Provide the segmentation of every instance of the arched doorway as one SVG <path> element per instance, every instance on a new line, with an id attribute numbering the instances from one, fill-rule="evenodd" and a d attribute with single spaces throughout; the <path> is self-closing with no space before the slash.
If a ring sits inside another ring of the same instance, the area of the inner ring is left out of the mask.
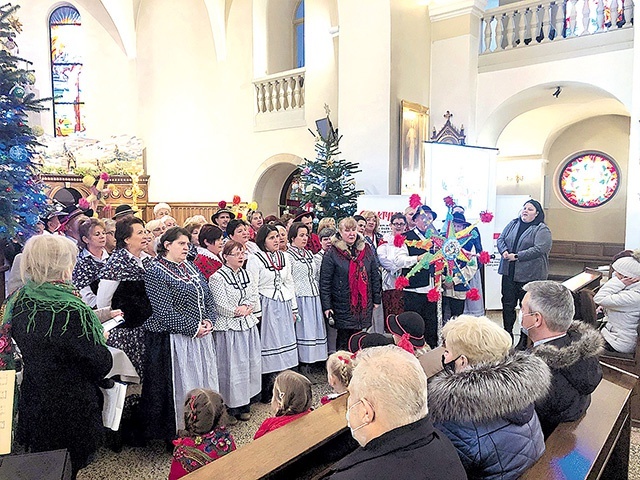
<path id="1" fill-rule="evenodd" d="M 279 154 L 271 157 L 264 162 L 258 170 L 257 177 L 253 193 L 253 198 L 258 204 L 261 211 L 266 215 L 272 214 L 281 215 L 281 206 L 285 205 L 290 194 L 291 186 L 298 170 L 298 166 L 303 162 L 302 158 L 292 154 Z"/>

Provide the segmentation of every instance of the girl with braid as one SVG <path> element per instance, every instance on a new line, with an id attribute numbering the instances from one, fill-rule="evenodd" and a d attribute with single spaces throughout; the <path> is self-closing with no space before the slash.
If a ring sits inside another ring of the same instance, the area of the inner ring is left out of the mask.
<path id="1" fill-rule="evenodd" d="M 278 375 L 275 380 L 273 390 L 273 395 L 271 406 L 274 417 L 266 418 L 254 436 L 254 440 L 259 438 L 267 433 L 275 430 L 311 412 L 312 398 L 311 383 L 306 377 L 290 370 L 285 370 Z"/>
<path id="2" fill-rule="evenodd" d="M 342 350 L 340 350 L 330 355 L 326 363 L 327 375 L 328 384 L 333 388 L 334 393 L 326 395 L 321 398 L 321 404 L 324 405 L 346 393 L 352 377 L 352 373 L 355 366 L 355 354 Z"/>
<path id="3" fill-rule="evenodd" d="M 173 441 L 175 447 L 168 480 L 176 480 L 213 461 L 236 449 L 234 439 L 221 422 L 225 409 L 222 397 L 214 391 L 199 388 L 188 392 L 184 407 L 184 420 L 185 428 L 178 431 L 178 439 Z"/>

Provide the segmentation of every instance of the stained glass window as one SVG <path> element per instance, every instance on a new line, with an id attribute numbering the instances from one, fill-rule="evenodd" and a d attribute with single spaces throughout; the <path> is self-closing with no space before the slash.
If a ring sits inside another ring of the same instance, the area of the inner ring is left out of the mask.
<path id="1" fill-rule="evenodd" d="M 563 198 L 572 206 L 587 209 L 601 206 L 613 198 L 617 191 L 620 183 L 620 170 L 614 161 L 604 153 L 598 152 L 586 152 L 571 157 L 559 172 L 559 190 Z"/>
<path id="2" fill-rule="evenodd" d="M 305 66 L 304 30 L 304 0 L 301 0 L 296 7 L 293 24 L 294 32 L 294 45 L 295 50 L 294 54 L 295 64 L 295 68 L 300 68 Z"/>
<path id="3" fill-rule="evenodd" d="M 83 111 L 84 105 L 82 98 L 81 77 L 83 62 L 82 47 L 83 43 L 80 13 L 73 7 L 66 5 L 57 8 L 51 13 L 49 21 L 50 34 L 52 82 L 53 97 L 54 131 L 56 136 L 65 136 L 84 131 L 85 127 Z"/>

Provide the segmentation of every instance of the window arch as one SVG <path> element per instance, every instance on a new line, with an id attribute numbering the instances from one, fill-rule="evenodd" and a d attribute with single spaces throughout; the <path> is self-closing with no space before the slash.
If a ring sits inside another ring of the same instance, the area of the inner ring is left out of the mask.
<path id="1" fill-rule="evenodd" d="M 77 9 L 69 5 L 64 5 L 54 9 L 49 18 L 49 24 L 51 59 L 51 67 L 53 102 L 54 132 L 55 136 L 65 136 L 85 130 L 83 114 L 84 104 L 82 100 L 81 75 L 83 64 L 82 47 L 83 43 L 82 36 L 81 17 Z"/>
<path id="2" fill-rule="evenodd" d="M 304 25 L 304 0 L 300 0 L 295 10 L 293 22 L 294 42 L 294 68 L 300 68 L 305 66 Z"/>

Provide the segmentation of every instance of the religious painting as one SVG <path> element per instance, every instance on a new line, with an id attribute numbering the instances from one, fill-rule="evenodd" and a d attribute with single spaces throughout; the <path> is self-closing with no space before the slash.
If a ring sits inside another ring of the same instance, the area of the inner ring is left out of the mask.
<path id="1" fill-rule="evenodd" d="M 419 192 L 423 190 L 424 165 L 423 152 L 423 143 L 426 139 L 426 135 L 428 122 L 428 108 L 420 104 L 404 101 L 401 102 L 401 120 L 399 144 L 400 146 L 400 169 L 401 191 L 402 195 L 408 195 Z"/>
<path id="2" fill-rule="evenodd" d="M 589 209 L 602 206 L 613 198 L 617 192 L 620 184 L 620 170 L 614 160 L 604 153 L 592 151 L 584 152 L 571 156 L 561 167 L 558 174 L 557 186 L 562 199 L 572 207 L 580 209 Z"/>

